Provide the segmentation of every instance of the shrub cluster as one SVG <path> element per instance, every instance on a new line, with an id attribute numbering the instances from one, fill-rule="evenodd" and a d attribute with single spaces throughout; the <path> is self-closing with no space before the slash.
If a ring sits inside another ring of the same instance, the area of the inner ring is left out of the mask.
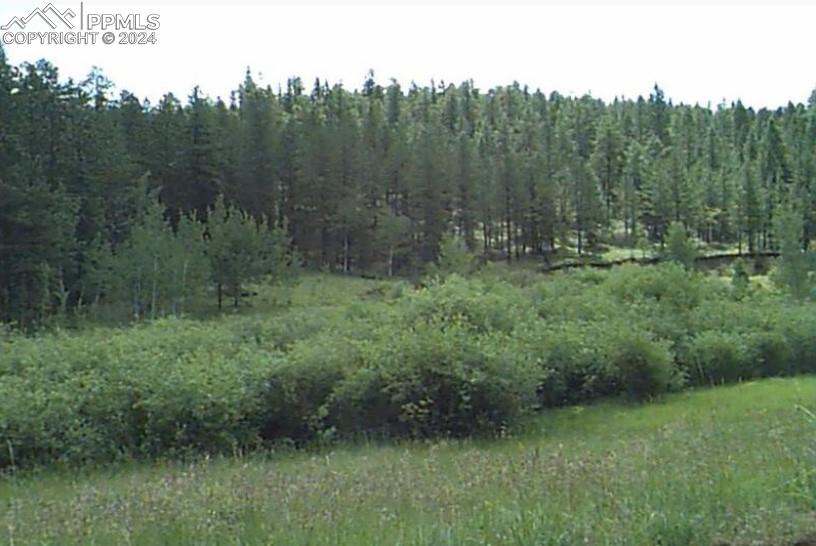
<path id="1" fill-rule="evenodd" d="M 520 286 L 496 278 L 465 279 L 455 274 L 415 291 L 403 285 L 397 293 L 345 306 L 297 308 L 277 317 L 232 318 L 216 322 L 169 319 L 120 330 L 93 330 L 26 337 L 6 333 L 0 336 L 0 467 L 62 462 L 81 463 L 140 457 L 176 456 L 188 452 L 231 453 L 283 440 L 303 442 L 319 438 L 362 434 L 392 436 L 466 435 L 508 427 L 530 411 L 617 395 L 643 400 L 687 386 L 718 384 L 765 376 L 816 372 L 816 313 L 813 304 L 793 302 L 771 291 L 756 290 L 735 294 L 727 279 L 708 277 L 668 264 L 655 267 L 624 266 L 611 271 L 558 275 Z"/>

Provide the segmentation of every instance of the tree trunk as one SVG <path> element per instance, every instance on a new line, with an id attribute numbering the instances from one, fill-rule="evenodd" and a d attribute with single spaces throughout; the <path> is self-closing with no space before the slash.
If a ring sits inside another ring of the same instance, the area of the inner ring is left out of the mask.
<path id="1" fill-rule="evenodd" d="M 505 220 L 505 233 L 506 239 L 505 243 L 506 253 L 506 260 L 508 264 L 512 262 L 512 245 L 511 222 L 509 216 Z"/>
<path id="2" fill-rule="evenodd" d="M 154 255 L 153 272 L 152 290 L 151 299 L 151 319 L 155 319 L 156 306 L 157 294 L 157 283 L 158 261 L 158 257 Z"/>
<path id="3" fill-rule="evenodd" d="M 344 273 L 349 273 L 349 238 L 348 231 L 345 231 L 344 236 L 344 248 L 343 269 Z"/>
<path id="4" fill-rule="evenodd" d="M 577 251 L 579 256 L 582 255 L 583 249 L 583 237 L 582 230 L 578 228 L 577 233 Z"/>
<path id="5" fill-rule="evenodd" d="M 393 258 L 394 256 L 393 247 L 389 247 L 388 266 L 388 276 L 391 277 L 393 276 Z"/>
<path id="6" fill-rule="evenodd" d="M 188 262 L 185 260 L 182 270 L 181 295 L 180 303 L 178 311 L 180 315 L 184 312 L 184 308 L 186 301 L 186 285 L 187 279 L 186 275 Z"/>

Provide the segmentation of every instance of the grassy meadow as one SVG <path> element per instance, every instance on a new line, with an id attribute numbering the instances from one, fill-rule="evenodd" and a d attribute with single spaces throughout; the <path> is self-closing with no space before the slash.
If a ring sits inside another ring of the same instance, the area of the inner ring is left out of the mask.
<path id="1" fill-rule="evenodd" d="M 765 380 L 671 395 L 647 406 L 612 402 L 554 410 L 526 422 L 523 428 L 499 440 L 453 440 L 347 444 L 334 449 L 274 450 L 246 457 L 198 458 L 191 461 L 123 464 L 96 470 L 45 470 L 7 476 L 0 487 L 0 543 L 51 545 L 355 545 L 364 544 L 453 545 L 614 544 L 625 545 L 752 544 L 783 545 L 806 542 L 809 533 L 816 532 L 816 423 L 807 411 L 816 409 L 816 378 Z"/>
<path id="2" fill-rule="evenodd" d="M 490 263 L 471 275 L 443 274 L 417 285 L 401 280 L 374 280 L 306 273 L 292 286 L 258 286 L 249 306 L 197 318 L 170 318 L 118 328 L 93 324 L 29 336 L 0 331 L 0 545 L 247 545 L 436 544 L 805 545 L 816 533 L 816 378 L 816 305 L 790 299 L 760 275 L 736 283 L 716 272 L 690 272 L 674 264 L 541 274 L 533 270 Z"/>

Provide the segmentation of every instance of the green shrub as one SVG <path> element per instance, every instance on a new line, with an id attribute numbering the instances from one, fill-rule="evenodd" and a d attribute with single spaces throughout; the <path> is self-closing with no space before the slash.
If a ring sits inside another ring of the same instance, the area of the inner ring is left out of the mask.
<path id="1" fill-rule="evenodd" d="M 703 301 L 689 314 L 688 323 L 693 326 L 694 332 L 702 332 L 712 330 L 725 333 L 735 333 L 742 334 L 770 328 L 770 320 L 776 312 L 774 302 L 747 297 L 739 302 L 731 299 L 710 298 Z"/>
<path id="2" fill-rule="evenodd" d="M 786 370 L 790 373 L 816 373 L 816 313 L 811 306 L 799 306 L 788 310 L 781 321 L 782 325 L 781 330 L 790 348 L 789 359 L 789 365 Z"/>
<path id="3" fill-rule="evenodd" d="M 607 280 L 601 285 L 611 294 L 623 301 L 634 302 L 645 300 L 665 306 L 676 311 L 688 310 L 699 304 L 706 295 L 706 288 L 711 289 L 700 276 L 686 270 L 678 264 L 671 262 L 651 267 L 645 267 L 634 265 L 624 265 L 612 269 Z M 724 287 L 720 290 L 724 293 Z"/>
<path id="4" fill-rule="evenodd" d="M 630 304 L 624 304 L 608 294 L 600 290 L 588 287 L 581 292 L 572 293 L 568 292 L 563 294 L 535 291 L 533 295 L 538 316 L 550 322 L 589 322 L 603 320 L 609 317 L 619 317 L 626 312 Z"/>
<path id="5" fill-rule="evenodd" d="M 688 236 L 685 226 L 679 222 L 672 222 L 667 230 L 666 241 L 666 258 L 680 265 L 689 270 L 693 268 L 696 256 L 696 248 L 693 242 Z"/>
<path id="6" fill-rule="evenodd" d="M 69 460 L 66 448 L 72 440 L 80 436 L 82 424 L 76 417 L 75 404 L 68 389 L 54 389 L 51 384 L 45 383 L 39 386 L 23 377 L 17 376 L 5 376 L 0 383 L 0 437 L 3 441 L 0 450 L 0 468 L 16 465 L 25 465 Z"/>
<path id="7" fill-rule="evenodd" d="M 339 320 L 343 310 L 330 307 L 321 308 L 297 309 L 280 316 L 256 318 L 236 321 L 231 327 L 235 337 L 234 342 L 240 344 L 251 344 L 270 349 L 285 351 L 298 341 L 310 338 L 329 328 Z"/>
<path id="8" fill-rule="evenodd" d="M 405 281 L 397 281 L 399 282 L 392 283 L 387 291 L 386 295 L 386 299 L 391 300 L 397 300 L 404 296 L 405 294 L 409 293 L 412 289 L 411 285 Z"/>
<path id="9" fill-rule="evenodd" d="M 298 441 L 309 439 L 325 427 L 323 420 L 333 391 L 346 375 L 351 373 L 362 364 L 360 346 L 336 333 L 327 333 L 310 340 L 296 343 L 286 357 L 278 360 L 269 370 L 264 383 L 261 436 L 266 440 L 290 439 Z"/>
<path id="10" fill-rule="evenodd" d="M 750 284 L 750 277 L 747 270 L 745 262 L 742 258 L 739 258 L 734 261 L 732 268 L 732 272 L 731 285 L 736 297 L 739 298 L 743 297 L 747 291 Z"/>
<path id="11" fill-rule="evenodd" d="M 28 337 L 6 332 L 0 336 L 0 468 L 55 462 L 84 463 L 135 457 L 160 457 L 188 452 L 225 453 L 287 439 L 300 443 L 333 435 L 380 434 L 395 436 L 463 435 L 510 426 L 528 411 L 623 394 L 642 400 L 681 386 L 684 379 L 699 385 L 816 371 L 816 314 L 812 303 L 797 303 L 757 284 L 737 301 L 726 281 L 684 271 L 674 263 L 652 267 L 622 266 L 612 270 L 563 273 L 512 285 L 501 278 L 465 279 L 455 274 L 416 291 L 406 286 L 389 300 L 372 302 L 366 282 L 333 276 L 310 278 L 313 296 L 276 316 L 232 317 L 208 322 L 168 319 L 128 328 L 59 332 Z"/>
<path id="12" fill-rule="evenodd" d="M 0 354 L 0 439 L 7 449 L 0 450 L 0 465 L 10 464 L 12 456 L 19 465 L 59 460 L 69 462 L 99 461 L 141 455 L 155 456 L 182 450 L 226 452 L 254 444 L 257 433 L 258 405 L 264 378 L 265 352 L 255 347 L 235 345 L 230 331 L 190 321 L 162 320 L 152 324 L 120 331 L 100 330 L 77 335 L 59 334 L 18 341 L 13 354 Z"/>
<path id="13" fill-rule="evenodd" d="M 602 329 L 601 324 L 581 323 L 564 323 L 551 326 L 539 328 L 528 342 L 531 347 L 529 351 L 536 355 L 539 368 L 540 381 L 537 390 L 540 403 L 545 407 L 565 405 L 589 400 L 613 394 L 618 391 L 618 379 L 616 370 L 603 356 L 603 351 L 598 342 Z"/>
<path id="14" fill-rule="evenodd" d="M 673 358 L 668 343 L 655 340 L 647 333 L 622 328 L 607 335 L 606 359 L 618 370 L 620 384 L 623 390 L 634 399 L 646 400 L 665 392 L 679 385 L 679 379 L 673 364 Z"/>
<path id="15" fill-rule="evenodd" d="M 790 373 L 790 369 L 792 352 L 787 340 L 777 329 L 754 332 L 746 336 L 749 349 L 755 356 L 757 362 L 756 365 L 759 371 L 759 375 L 766 377 L 786 375 Z"/>
<path id="16" fill-rule="evenodd" d="M 518 288 L 526 288 L 536 285 L 542 281 L 542 274 L 537 269 L 530 267 L 526 267 L 522 268 L 502 262 L 488 262 L 481 267 L 475 277 L 487 285 L 501 282 L 506 283 Z"/>
<path id="17" fill-rule="evenodd" d="M 509 424 L 531 407 L 535 395 L 536 375 L 532 364 L 512 349 L 509 339 L 501 334 L 474 335 L 468 324 L 446 322 L 444 329 L 438 324 L 418 324 L 413 330 L 389 329 L 382 334 L 382 341 L 367 348 L 364 365 L 342 381 L 333 394 L 332 415 L 339 430 L 346 432 L 362 431 L 389 434 L 408 434 L 422 436 L 438 434 L 461 435 Z"/>
<path id="18" fill-rule="evenodd" d="M 438 256 L 436 262 L 430 264 L 427 268 L 427 274 L 429 278 L 435 278 L 444 279 L 451 275 L 455 275 L 466 276 L 474 272 L 478 264 L 475 257 L 468 249 L 463 239 L 459 237 L 446 235 L 440 242 Z"/>
<path id="19" fill-rule="evenodd" d="M 746 339 L 740 334 L 709 331 L 696 336 L 689 344 L 687 372 L 694 385 L 729 383 L 752 378 L 761 373 L 756 364 L 756 356 L 749 346 Z"/>
<path id="20" fill-rule="evenodd" d="M 428 287 L 409 294 L 398 301 L 402 323 L 408 327 L 421 323 L 426 324 L 435 324 L 443 329 L 449 324 L 455 323 L 470 329 L 477 335 L 495 331 L 508 333 L 524 322 L 533 319 L 533 306 L 519 291 L 504 283 L 497 283 L 487 288 L 482 282 L 473 280 L 469 281 L 457 275 L 452 275 L 443 282 L 433 283 Z"/>
<path id="21" fill-rule="evenodd" d="M 162 365 L 144 369 L 134 386 L 132 409 L 135 419 L 140 425 L 140 452 L 155 457 L 167 452 L 191 450 L 203 452 L 227 453 L 250 446 L 257 442 L 262 391 L 267 367 L 277 358 L 274 354 L 247 347 L 233 352 L 227 361 L 225 355 L 215 355 L 207 349 L 197 350 Z"/>

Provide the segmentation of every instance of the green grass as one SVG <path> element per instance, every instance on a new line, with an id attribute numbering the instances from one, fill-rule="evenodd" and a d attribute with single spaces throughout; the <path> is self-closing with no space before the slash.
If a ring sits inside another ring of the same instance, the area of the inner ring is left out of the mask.
<path id="1" fill-rule="evenodd" d="M 289 283 L 279 284 L 264 282 L 246 285 L 243 290 L 254 294 L 241 300 L 238 308 L 234 307 L 232 298 L 224 296 L 222 309 L 218 310 L 216 293 L 212 288 L 195 296 L 184 309 L 183 316 L 203 320 L 218 319 L 235 316 L 259 316 L 280 315 L 294 308 L 341 307 L 362 300 L 381 298 L 395 284 L 400 281 L 395 279 L 370 280 L 353 275 L 303 272 Z M 126 327 L 134 323 L 130 306 L 121 304 L 111 305 L 104 304 L 92 309 L 88 315 L 66 319 L 54 319 L 55 325 L 77 330 L 99 327 Z"/>
<path id="2" fill-rule="evenodd" d="M 680 394 L 643 406 L 612 402 L 548 412 L 530 421 L 524 431 L 500 439 L 343 445 L 332 450 L 301 452 L 286 450 L 251 457 L 117 466 L 104 469 L 31 471 L 4 477 L 0 483 L 0 544 L 17 545 L 359 545 L 529 545 L 618 544 L 622 545 L 751 544 L 790 544 L 816 530 L 816 424 L 806 411 L 816 406 L 816 377 L 768 380 Z"/>
<path id="3" fill-rule="evenodd" d="M 642 248 L 615 246 L 601 246 L 602 250 L 597 252 L 587 251 L 583 256 L 579 257 L 574 246 L 561 247 L 556 258 L 552 260 L 552 265 L 564 262 L 576 262 L 582 260 L 596 262 L 615 262 L 632 259 L 640 259 L 658 257 L 662 252 L 659 244 L 654 243 L 643 249 Z M 695 238 L 694 243 L 699 257 L 718 255 L 739 255 L 739 249 L 737 245 L 708 244 Z M 742 252 L 748 252 L 744 248 Z"/>

